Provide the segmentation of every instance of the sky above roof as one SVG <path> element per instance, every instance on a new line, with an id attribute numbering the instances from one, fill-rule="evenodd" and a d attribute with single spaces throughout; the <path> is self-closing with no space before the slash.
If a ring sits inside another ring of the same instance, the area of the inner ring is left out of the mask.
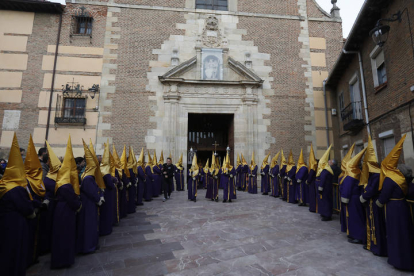
<path id="1" fill-rule="evenodd" d="M 338 0 L 337 5 L 340 9 L 340 13 L 343 23 L 342 21 L 343 31 L 343 38 L 347 38 L 348 35 L 364 2 L 364 0 Z M 330 13 L 332 6 L 331 0 L 316 0 L 316 1 L 326 12 Z"/>

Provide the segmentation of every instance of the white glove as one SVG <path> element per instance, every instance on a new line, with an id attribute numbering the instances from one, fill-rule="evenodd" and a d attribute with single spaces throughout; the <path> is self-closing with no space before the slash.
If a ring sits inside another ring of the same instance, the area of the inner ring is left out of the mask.
<path id="1" fill-rule="evenodd" d="M 101 191 L 104 192 L 106 190 L 102 188 Z"/>
<path id="2" fill-rule="evenodd" d="M 35 211 L 30 215 L 26 217 L 29 219 L 34 219 L 36 216 L 36 212 Z"/>
<path id="3" fill-rule="evenodd" d="M 130 181 L 127 185 L 127 189 L 128 188 L 131 186 L 131 182 Z"/>
<path id="4" fill-rule="evenodd" d="M 42 204 L 46 204 L 48 206 L 50 202 L 50 200 L 46 199 L 42 202 Z"/>
<path id="5" fill-rule="evenodd" d="M 233 178 L 235 176 L 231 175 L 230 174 L 230 178 Z"/>
<path id="6" fill-rule="evenodd" d="M 195 176 L 194 178 L 193 176 L 193 180 L 196 180 Z"/>
<path id="7" fill-rule="evenodd" d="M 298 178 L 297 183 L 301 183 L 302 181 L 303 180 L 299 179 Z"/>
<path id="8" fill-rule="evenodd" d="M 253 174 L 249 174 L 249 177 L 253 176 L 251 175 Z"/>
<path id="9" fill-rule="evenodd" d="M 255 177 L 257 175 L 252 175 L 252 177 Z"/>
<path id="10" fill-rule="evenodd" d="M 284 179 L 287 179 L 289 177 L 285 176 Z"/>
<path id="11" fill-rule="evenodd" d="M 290 181 L 292 180 L 288 177 L 287 176 L 288 181 Z"/>
<path id="12" fill-rule="evenodd" d="M 82 208 L 82 203 L 79 208 L 76 212 L 79 213 Z"/>
<path id="13" fill-rule="evenodd" d="M 361 203 L 365 203 L 367 201 L 363 198 L 362 194 L 360 197 L 360 201 Z"/>
<path id="14" fill-rule="evenodd" d="M 124 186 L 123 188 L 123 183 L 120 188 L 118 189 L 123 190 Z"/>
<path id="15" fill-rule="evenodd" d="M 101 206 L 103 202 L 105 202 L 104 198 L 102 196 L 97 204 L 99 206 Z"/>

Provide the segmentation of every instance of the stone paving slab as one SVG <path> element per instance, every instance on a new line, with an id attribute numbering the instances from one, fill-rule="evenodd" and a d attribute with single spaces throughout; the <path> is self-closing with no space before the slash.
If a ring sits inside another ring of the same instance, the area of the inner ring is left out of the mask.
<path id="1" fill-rule="evenodd" d="M 137 208 L 137 212 L 122 220 L 111 235 L 100 238 L 101 249 L 93 254 L 76 256 L 75 264 L 70 268 L 59 270 L 50 270 L 50 255 L 40 256 L 40 263 L 27 270 L 27 275 L 54 275 L 58 276 L 87 275 L 91 276 L 130 275 L 218 275 L 222 276 L 239 275 L 344 275 L 414 275 L 397 270 L 387 264 L 387 258 L 378 257 L 365 250 L 361 246 L 348 243 L 345 234 L 340 232 L 339 217 L 335 216 L 332 222 L 321 222 L 318 214 L 308 212 L 308 208 L 290 204 L 268 196 L 253 195 L 238 191 L 238 199 L 232 203 L 213 202 L 204 198 L 205 190 L 199 190 L 199 198 L 196 203 L 188 201 L 186 192 L 174 192 L 171 199 L 164 203 L 158 198 Z"/>

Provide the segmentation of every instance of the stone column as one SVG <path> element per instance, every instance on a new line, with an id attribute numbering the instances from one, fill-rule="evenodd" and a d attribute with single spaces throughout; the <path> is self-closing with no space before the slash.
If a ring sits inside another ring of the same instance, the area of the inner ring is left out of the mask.
<path id="1" fill-rule="evenodd" d="M 177 158 L 176 145 L 176 138 L 178 134 L 177 125 L 177 121 L 178 117 L 177 112 L 178 108 L 177 108 L 180 97 L 178 90 L 178 86 L 176 84 L 172 84 L 168 89 L 164 96 L 165 110 L 165 116 L 163 122 L 164 126 L 163 127 L 166 131 L 164 138 L 163 144 L 163 148 L 167 150 L 166 154 L 169 154 L 171 151 L 172 157 Z"/>

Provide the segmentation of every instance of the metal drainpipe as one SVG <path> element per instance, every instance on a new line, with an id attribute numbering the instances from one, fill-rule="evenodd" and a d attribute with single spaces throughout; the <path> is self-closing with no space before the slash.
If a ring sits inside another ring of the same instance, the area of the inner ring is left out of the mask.
<path id="1" fill-rule="evenodd" d="M 368 135 L 371 136 L 370 124 L 368 112 L 367 101 L 365 85 L 365 80 L 364 76 L 362 60 L 361 53 L 358 51 L 347 51 L 343 49 L 342 52 L 345 54 L 358 54 L 359 64 L 360 69 L 361 81 L 363 97 L 364 109 L 366 121 Z"/>
<path id="2" fill-rule="evenodd" d="M 326 128 L 327 146 L 329 149 L 330 143 L 329 132 L 328 117 L 327 98 L 326 93 L 326 85 L 327 79 L 326 79 L 324 80 L 323 81 L 323 90 L 324 100 L 325 116 Z"/>
<path id="3" fill-rule="evenodd" d="M 53 96 L 54 87 L 56 70 L 57 61 L 59 42 L 60 44 L 60 36 L 62 24 L 62 20 L 63 12 L 61 12 L 59 18 L 59 24 L 57 38 L 55 53 L 54 59 L 54 63 L 52 75 L 51 89 L 50 94 L 49 102 L 48 113 L 46 129 L 45 140 L 48 140 L 49 130 L 50 126 L 50 122 L 51 108 Z M 46 148 L 46 144 L 45 142 L 45 146 Z"/>

